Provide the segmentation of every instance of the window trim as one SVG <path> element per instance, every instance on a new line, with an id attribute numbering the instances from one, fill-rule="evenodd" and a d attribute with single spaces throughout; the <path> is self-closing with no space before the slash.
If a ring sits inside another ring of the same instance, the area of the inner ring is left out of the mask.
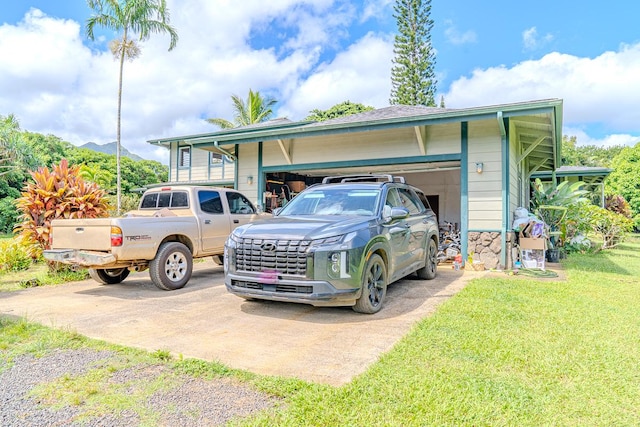
<path id="1" fill-rule="evenodd" d="M 178 152 L 177 167 L 180 169 L 188 169 L 191 167 L 192 153 L 191 146 L 180 146 L 182 147 L 178 147 Z M 187 156 L 188 161 L 187 164 L 184 164 L 185 157 L 184 157 L 183 153 L 187 153 L 188 158 Z"/>

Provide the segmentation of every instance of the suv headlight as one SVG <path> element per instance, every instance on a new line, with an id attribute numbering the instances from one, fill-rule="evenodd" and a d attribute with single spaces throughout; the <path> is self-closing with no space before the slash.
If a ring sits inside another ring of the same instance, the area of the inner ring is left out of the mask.
<path id="1" fill-rule="evenodd" d="M 316 239 L 311 242 L 311 246 L 315 247 L 333 245 L 341 242 L 344 237 L 344 235 L 336 235 L 338 236 L 333 236 L 326 238 L 320 239 Z"/>

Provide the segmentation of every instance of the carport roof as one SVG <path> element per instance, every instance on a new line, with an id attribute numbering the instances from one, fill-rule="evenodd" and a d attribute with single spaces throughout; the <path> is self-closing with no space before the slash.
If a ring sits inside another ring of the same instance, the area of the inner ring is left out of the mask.
<path id="1" fill-rule="evenodd" d="M 150 144 L 169 147 L 172 142 L 184 143 L 198 148 L 209 149 L 216 147 L 273 140 L 281 140 L 294 138 L 301 139 L 306 137 L 397 128 L 494 119 L 504 126 L 500 118 L 509 118 L 510 131 L 521 142 L 524 151 L 523 156 L 529 160 L 529 172 L 553 171 L 560 162 L 560 157 L 562 118 L 562 99 L 548 99 L 534 101 L 458 109 L 400 105 L 392 106 L 320 122 L 304 121 L 291 121 L 285 118 L 278 119 L 247 126 L 207 133 L 149 140 Z"/>
<path id="2" fill-rule="evenodd" d="M 570 166 L 565 165 L 555 170 L 555 174 L 556 178 L 564 178 L 575 177 L 584 182 L 590 184 L 595 184 L 602 183 L 613 170 L 608 168 L 602 167 L 571 166 Z M 531 175 L 531 178 L 550 179 L 552 178 L 552 172 L 539 172 Z"/>

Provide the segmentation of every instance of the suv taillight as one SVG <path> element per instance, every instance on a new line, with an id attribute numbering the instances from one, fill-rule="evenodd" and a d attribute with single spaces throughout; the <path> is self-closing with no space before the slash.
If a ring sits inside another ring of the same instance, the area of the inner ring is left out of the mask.
<path id="1" fill-rule="evenodd" d="M 121 228 L 116 226 L 111 226 L 111 246 L 113 247 L 117 247 L 122 246 L 123 242 L 123 237 Z"/>

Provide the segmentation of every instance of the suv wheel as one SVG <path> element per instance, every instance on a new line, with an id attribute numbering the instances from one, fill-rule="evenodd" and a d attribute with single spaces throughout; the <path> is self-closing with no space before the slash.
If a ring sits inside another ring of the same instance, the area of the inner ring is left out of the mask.
<path id="1" fill-rule="evenodd" d="M 429 239 L 426 250 L 426 262 L 424 267 L 416 271 L 417 275 L 419 279 L 428 280 L 433 280 L 436 276 L 438 260 L 437 257 L 437 247 L 436 243 L 434 239 Z"/>
<path id="2" fill-rule="evenodd" d="M 378 312 L 382 307 L 386 295 L 387 285 L 387 276 L 386 267 L 380 255 L 374 254 L 369 259 L 363 273 L 362 284 L 362 292 L 360 297 L 353 306 L 353 310 L 360 313 L 371 314 Z"/>

